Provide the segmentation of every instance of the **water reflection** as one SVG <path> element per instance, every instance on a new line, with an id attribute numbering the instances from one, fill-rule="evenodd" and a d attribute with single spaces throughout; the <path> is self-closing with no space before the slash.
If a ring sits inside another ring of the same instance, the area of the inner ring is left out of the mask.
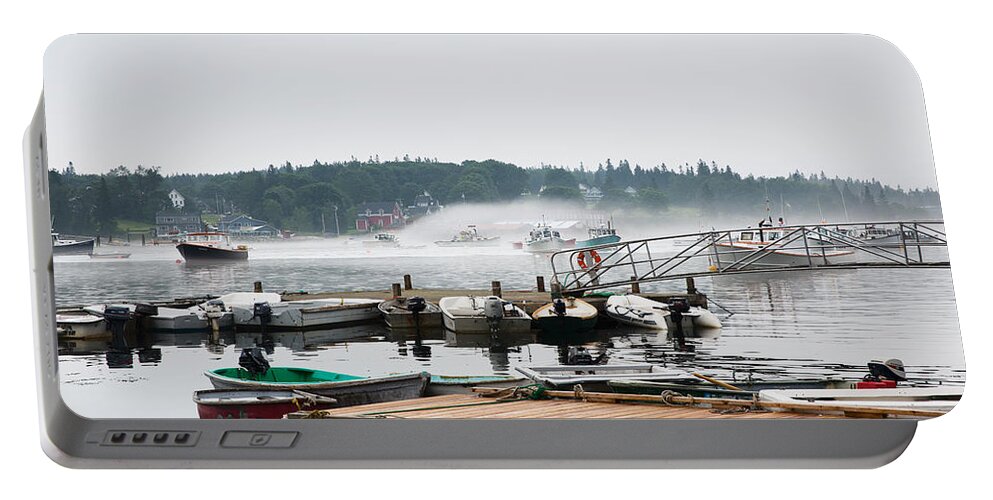
<path id="1" fill-rule="evenodd" d="M 592 358 L 609 357 L 609 363 L 648 362 L 711 374 L 729 381 L 768 377 L 816 377 L 861 378 L 870 359 L 902 358 L 914 382 L 963 383 L 964 367 L 950 273 L 946 270 L 833 270 L 755 275 L 721 276 L 696 281 L 699 289 L 734 315 L 720 313 L 723 330 L 686 329 L 681 340 L 669 332 L 645 331 L 604 323 L 601 329 L 579 336 L 457 334 L 439 329 L 393 332 L 378 323 L 324 331 L 194 334 L 125 332 L 126 349 L 111 349 L 110 340 L 59 340 L 63 395 L 74 410 L 91 417 L 151 416 L 196 417 L 188 399 L 191 391 L 210 387 L 202 371 L 237 365 L 237 353 L 244 347 L 264 347 L 275 366 L 297 366 L 363 375 L 421 371 L 452 375 L 513 374 L 515 366 L 560 364 L 584 348 Z M 190 266 L 175 264 L 174 249 L 153 249 L 144 257 L 137 248 L 130 262 L 56 262 L 56 282 L 58 303 L 108 303 L 122 298 L 147 300 L 251 290 L 253 281 L 264 281 L 267 290 L 386 289 L 399 279 L 397 268 L 413 275 L 415 286 L 488 288 L 490 280 L 501 279 L 504 290 L 532 288 L 535 274 L 548 275 L 547 261 L 528 255 L 495 252 L 484 260 L 472 255 L 436 257 L 400 255 L 386 259 L 358 257 L 358 250 L 319 248 L 315 242 L 310 258 L 282 259 L 280 250 L 253 249 L 252 261 L 216 266 Z M 683 283 L 643 284 L 644 291 L 682 291 Z"/>

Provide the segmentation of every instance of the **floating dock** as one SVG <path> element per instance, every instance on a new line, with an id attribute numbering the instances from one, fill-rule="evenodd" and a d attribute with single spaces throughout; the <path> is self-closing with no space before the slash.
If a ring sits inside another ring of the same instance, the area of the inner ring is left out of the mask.
<path id="1" fill-rule="evenodd" d="M 777 419 L 846 418 L 840 415 L 823 415 L 815 413 L 721 410 L 689 406 L 671 406 L 656 404 L 600 402 L 566 399 L 522 399 L 501 401 L 472 394 L 453 394 L 309 412 L 298 412 L 290 414 L 288 418 L 409 418 L 454 419 L 727 419 Z"/>

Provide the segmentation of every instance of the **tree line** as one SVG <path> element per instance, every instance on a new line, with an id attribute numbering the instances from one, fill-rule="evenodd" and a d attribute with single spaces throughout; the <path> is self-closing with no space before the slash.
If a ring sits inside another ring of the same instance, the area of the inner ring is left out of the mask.
<path id="1" fill-rule="evenodd" d="M 156 213 L 171 206 L 167 194 L 174 188 L 185 196 L 187 209 L 213 214 L 246 213 L 281 228 L 302 232 L 316 232 L 322 229 L 322 214 L 327 221 L 337 207 L 342 226 L 348 228 L 358 206 L 365 202 L 398 201 L 405 207 L 425 191 L 443 204 L 513 201 L 523 196 L 576 204 L 587 203 L 582 188 L 597 188 L 602 194 L 598 207 L 607 210 L 637 210 L 658 211 L 676 207 L 693 209 L 702 215 L 763 214 L 766 198 L 776 205 L 788 205 L 791 213 L 811 216 L 848 214 L 851 220 L 930 216 L 940 204 L 938 193 L 930 188 L 908 190 L 884 185 L 875 180 L 829 178 L 824 174 L 793 173 L 778 177 L 743 176 L 729 167 L 701 161 L 672 168 L 664 164 L 646 168 L 621 160 L 616 165 L 609 159 L 595 167 L 569 169 L 549 164 L 530 169 L 495 160 L 452 162 L 440 162 L 435 159 L 406 157 L 383 162 L 376 158 L 326 163 L 315 160 L 311 165 L 270 165 L 266 168 L 218 174 L 178 174 L 163 176 L 158 167 L 117 167 L 103 174 L 80 174 L 71 166 L 49 172 L 53 229 L 70 234 L 105 234 L 126 229 L 127 224 L 153 225 Z"/>

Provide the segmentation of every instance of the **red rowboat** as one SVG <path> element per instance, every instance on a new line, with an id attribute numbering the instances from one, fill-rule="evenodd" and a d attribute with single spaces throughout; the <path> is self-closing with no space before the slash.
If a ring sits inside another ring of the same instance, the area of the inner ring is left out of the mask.
<path id="1" fill-rule="evenodd" d="M 193 396 L 200 419 L 280 419 L 289 413 L 304 410 L 318 410 L 334 407 L 337 402 L 334 398 L 322 396 L 301 391 L 285 390 L 222 389 L 196 391 Z"/>

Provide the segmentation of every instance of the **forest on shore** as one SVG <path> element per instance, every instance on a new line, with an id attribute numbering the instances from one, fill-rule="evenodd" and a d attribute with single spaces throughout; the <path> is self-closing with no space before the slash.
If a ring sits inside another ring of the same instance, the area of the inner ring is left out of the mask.
<path id="1" fill-rule="evenodd" d="M 103 174 L 79 174 L 72 165 L 49 173 L 49 186 L 54 230 L 69 234 L 106 234 L 153 226 L 156 213 L 171 206 L 167 194 L 174 188 L 186 197 L 186 208 L 206 214 L 245 213 L 279 227 L 300 233 L 321 232 L 321 216 L 331 216 L 336 206 L 345 226 L 359 205 L 366 202 L 399 201 L 404 208 L 425 191 L 445 206 L 457 203 L 511 202 L 526 197 L 587 206 L 582 188 L 598 188 L 603 194 L 596 207 L 604 212 L 690 210 L 701 215 L 763 214 L 767 198 L 774 206 L 787 205 L 792 214 L 816 218 L 829 214 L 847 214 L 851 221 L 931 217 L 940 209 L 939 193 L 932 189 L 910 189 L 885 185 L 874 179 L 831 178 L 822 173 L 794 172 L 780 177 L 758 177 L 737 172 L 730 166 L 704 161 L 672 167 L 662 164 L 653 167 L 631 166 L 626 159 L 615 163 L 609 159 L 595 167 L 564 168 L 548 165 L 527 168 L 491 159 L 486 161 L 440 162 L 435 159 L 406 157 L 385 161 L 375 157 L 365 161 L 355 160 L 325 163 L 316 160 L 310 165 L 269 165 L 265 168 L 217 174 L 182 174 L 162 175 L 159 167 L 119 166 Z"/>

